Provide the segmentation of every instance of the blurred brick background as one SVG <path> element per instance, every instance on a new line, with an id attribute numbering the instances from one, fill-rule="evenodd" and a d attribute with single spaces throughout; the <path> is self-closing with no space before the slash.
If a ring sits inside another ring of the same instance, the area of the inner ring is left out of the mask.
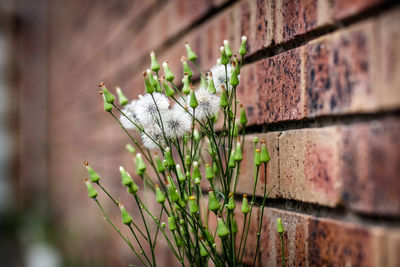
<path id="1" fill-rule="evenodd" d="M 52 244 L 65 266 L 125 266 L 136 263 L 128 248 L 104 221 L 94 203 L 88 199 L 82 180 L 86 174 L 82 161 L 88 160 L 114 194 L 127 197 L 120 183 L 117 167 L 121 164 L 132 170 L 132 160 L 124 149 L 127 138 L 110 116 L 104 112 L 96 84 L 104 80 L 110 89 L 120 85 L 131 99 L 143 91 L 142 71 L 149 65 L 149 50 L 154 49 L 160 62 L 168 58 L 172 71 L 182 73 L 180 59 L 185 52 L 183 42 L 188 41 L 200 57 L 200 66 L 204 71 L 214 65 L 223 39 L 229 39 L 233 48 L 237 49 L 242 35 L 248 36 L 249 54 L 241 75 L 242 79 L 238 94 L 248 113 L 250 136 L 266 137 L 272 158 L 267 171 L 267 187 L 273 189 L 264 214 L 265 223 L 258 266 L 279 266 L 281 258 L 275 223 L 277 217 L 282 217 L 286 230 L 285 237 L 287 266 L 400 266 L 400 14 L 399 1 L 369 0 L 154 0 L 141 1 L 121 0 L 50 0 L 27 1 L 20 0 L 3 9 L 2 15 L 12 32 L 7 38 L 12 41 L 11 64 L 15 73 L 10 79 L 17 92 L 9 101 L 19 100 L 13 109 L 16 123 L 9 126 L 17 133 L 13 168 L 17 179 L 12 181 L 18 217 L 28 224 L 39 215 L 45 233 L 43 239 Z M 251 194 L 248 181 L 253 179 L 253 170 L 250 166 L 242 171 L 238 192 Z M 166 247 L 161 245 L 157 255 L 161 267 L 174 264 Z M 21 252 L 33 241 L 15 229 Z M 244 257 L 249 264 L 254 251 L 254 232 Z M 112 218 L 119 222 L 119 212 L 108 202 L 104 203 Z M 243 163 L 251 166 L 252 154 L 249 150 Z M 263 192 L 260 181 L 259 195 Z"/>

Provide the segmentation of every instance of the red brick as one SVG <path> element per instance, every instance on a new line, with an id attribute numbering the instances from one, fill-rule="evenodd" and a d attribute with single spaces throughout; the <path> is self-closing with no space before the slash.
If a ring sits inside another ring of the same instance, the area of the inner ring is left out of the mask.
<path id="1" fill-rule="evenodd" d="M 399 177 L 400 169 L 400 142 L 397 135 L 400 131 L 400 119 L 393 119 L 377 120 L 370 123 L 362 123 L 350 125 L 343 128 L 343 137 L 341 161 L 342 162 L 343 192 L 344 199 L 349 206 L 354 210 L 371 214 L 375 214 L 400 216 L 400 181 Z"/>
<path id="2" fill-rule="evenodd" d="M 317 203 L 322 205 L 335 206 L 340 202 L 341 184 L 341 179 L 339 173 L 339 149 L 340 139 L 338 127 L 321 128 L 294 130 L 282 132 L 282 134 L 279 138 L 279 153 L 280 185 L 279 194 L 286 199 L 294 199 L 309 202 Z"/>
<path id="3" fill-rule="evenodd" d="M 309 216 L 286 211 L 272 208 L 265 208 L 264 215 L 260 246 L 260 266 L 281 266 L 281 259 L 282 255 L 281 250 L 281 240 L 279 235 L 277 232 L 277 219 L 281 218 L 285 232 L 284 233 L 285 258 L 286 266 L 307 266 L 307 252 L 308 226 Z"/>
<path id="4" fill-rule="evenodd" d="M 331 23 L 331 11 L 329 2 L 325 0 L 276 0 L 275 19 L 275 39 L 277 43 L 285 42 L 291 40 L 300 35 L 304 34 L 321 26 Z"/>
<path id="5" fill-rule="evenodd" d="M 376 30 L 376 25 L 373 21 L 369 21 L 316 40 L 306 45 L 305 50 L 305 78 L 306 98 L 305 103 L 307 116 L 312 116 L 343 113 L 359 112 L 367 110 L 373 110 L 382 105 L 380 96 L 379 85 L 374 83 L 376 73 L 379 72 L 378 65 L 374 52 L 377 48 L 374 41 L 374 37 Z"/>
<path id="6" fill-rule="evenodd" d="M 369 229 L 360 225 L 331 220 L 329 219 L 316 219 L 316 218 L 310 221 L 308 232 L 309 234 L 308 246 L 309 252 L 309 262 L 310 266 L 322 266 L 326 265 L 339 266 L 349 265 L 350 266 L 374 266 L 373 262 L 374 262 L 373 236 Z"/>
<path id="7" fill-rule="evenodd" d="M 255 27 L 256 31 L 256 37 L 255 50 L 259 50 L 263 48 L 267 47 L 272 44 L 274 35 L 273 30 L 274 32 L 274 22 L 275 24 L 274 18 L 275 14 L 274 10 L 275 6 L 275 2 L 272 0 L 257 0 L 256 23 Z"/>
<path id="8" fill-rule="evenodd" d="M 241 70 L 240 83 L 236 91 L 237 98 L 240 104 L 244 106 L 248 120 L 248 125 L 253 125 L 257 123 L 258 119 L 258 104 L 257 106 L 258 98 L 258 93 L 257 89 L 258 85 L 256 79 L 256 68 L 255 64 L 251 64 L 247 65 L 244 65 Z"/>
<path id="9" fill-rule="evenodd" d="M 256 63 L 256 71 L 258 87 L 258 95 L 259 99 L 258 103 L 259 117 L 258 124 L 299 119 L 303 117 L 303 105 L 301 79 L 301 66 L 300 47 L 277 55 L 268 59 L 260 61 Z"/>
<path id="10" fill-rule="evenodd" d="M 350 16 L 355 15 L 368 9 L 370 9 L 379 4 L 381 4 L 385 2 L 389 2 L 386 0 L 354 0 L 350 1 L 346 0 L 334 0 L 333 2 L 334 14 L 334 18 L 337 20 L 343 19 Z"/>
<path id="11" fill-rule="evenodd" d="M 382 64 L 379 72 L 381 76 L 378 80 L 379 82 L 379 87 L 382 92 L 382 100 L 385 108 L 398 108 L 400 105 L 400 32 L 400 14 L 400 8 L 396 8 L 388 13 L 383 13 L 379 19 L 379 33 L 378 37 L 381 42 L 378 49 L 379 53 L 377 58 L 381 59 Z"/>

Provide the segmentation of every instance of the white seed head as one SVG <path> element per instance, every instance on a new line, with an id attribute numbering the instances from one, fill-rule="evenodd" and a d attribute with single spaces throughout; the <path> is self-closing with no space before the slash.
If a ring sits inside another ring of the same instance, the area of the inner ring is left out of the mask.
<path id="1" fill-rule="evenodd" d="M 168 110 L 170 103 L 167 97 L 160 93 L 154 93 L 152 94 L 147 94 L 139 99 L 136 104 L 135 113 L 136 116 L 142 125 L 146 125 L 150 124 L 159 123 L 160 119 L 160 114 L 162 114 Z"/>
<path id="2" fill-rule="evenodd" d="M 124 128 L 129 129 L 137 129 L 135 125 L 132 122 L 132 121 L 138 125 L 142 124 L 139 121 L 138 117 L 137 117 L 135 112 L 137 100 L 133 100 L 125 106 L 122 110 L 122 112 L 126 115 L 121 114 L 120 119 L 119 119 Z"/>

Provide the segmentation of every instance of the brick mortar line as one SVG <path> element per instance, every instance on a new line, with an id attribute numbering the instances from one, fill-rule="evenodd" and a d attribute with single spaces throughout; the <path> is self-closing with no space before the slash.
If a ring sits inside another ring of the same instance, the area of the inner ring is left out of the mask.
<path id="1" fill-rule="evenodd" d="M 270 132 L 276 132 L 301 129 L 317 128 L 321 128 L 330 126 L 347 125 L 369 122 L 376 120 L 380 120 L 390 118 L 400 118 L 400 108 L 397 109 L 367 113 L 340 114 L 334 115 L 325 115 L 312 118 L 306 118 L 299 120 L 285 121 L 275 122 L 259 125 L 255 125 L 246 127 L 246 134 L 258 134 Z"/>
<path id="2" fill-rule="evenodd" d="M 396 7 L 396 6 L 400 6 L 400 1 L 392 0 L 382 4 L 363 11 L 359 13 L 354 15 L 335 22 L 333 25 L 329 25 L 323 26 L 300 35 L 289 41 L 277 44 L 273 44 L 255 52 L 247 56 L 244 60 L 244 65 L 256 62 L 260 60 L 275 56 L 293 49 L 303 46 L 309 42 L 329 34 L 367 19 L 378 16 Z"/>
<path id="3" fill-rule="evenodd" d="M 274 208 L 286 211 L 307 215 L 318 218 L 323 218 L 346 222 L 358 223 L 367 226 L 377 226 L 396 227 L 400 226 L 400 217 L 396 216 L 384 216 L 377 214 L 367 214 L 359 213 L 346 209 L 346 207 L 342 205 L 335 207 L 331 207 L 323 206 L 318 204 L 305 202 L 297 200 L 285 199 L 280 198 L 276 199 L 268 198 L 265 207 L 268 208 Z M 262 202 L 262 197 L 256 197 L 255 203 L 260 206 Z M 241 202 L 242 196 L 238 195 L 234 198 L 239 202 Z"/>

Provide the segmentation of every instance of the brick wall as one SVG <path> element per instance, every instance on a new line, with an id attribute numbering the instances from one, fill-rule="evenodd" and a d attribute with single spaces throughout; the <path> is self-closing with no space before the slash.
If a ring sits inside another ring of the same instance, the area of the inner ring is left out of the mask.
<path id="1" fill-rule="evenodd" d="M 128 140 L 109 116 L 104 113 L 96 84 L 103 79 L 111 88 L 120 85 L 131 98 L 143 91 L 142 71 L 149 65 L 148 51 L 154 48 L 160 62 L 169 58 L 171 70 L 181 74 L 180 56 L 184 53 L 184 41 L 189 41 L 200 57 L 200 64 L 203 69 L 211 68 L 219 54 L 219 47 L 225 38 L 237 49 L 241 35 L 248 35 L 249 53 L 241 75 L 242 79 L 238 94 L 248 113 L 249 121 L 249 136 L 266 137 L 272 158 L 265 177 L 261 177 L 258 195 L 262 192 L 263 179 L 267 179 L 267 188 L 274 188 L 267 203 L 263 241 L 258 264 L 262 266 L 274 266 L 280 263 L 279 241 L 275 229 L 276 218 L 282 217 L 285 229 L 286 257 L 289 266 L 400 266 L 400 234 L 400 115 L 400 5 L 395 1 L 373 0 L 356 1 L 336 0 L 209 0 L 91 1 L 48 1 L 48 101 L 48 190 L 53 220 L 62 233 L 60 239 L 62 250 L 72 263 L 82 259 L 89 265 L 102 263 L 113 266 L 124 266 L 135 261 L 124 244 L 102 219 L 93 202 L 87 200 L 82 180 L 85 174 L 82 163 L 86 159 L 104 178 L 104 182 L 117 195 L 123 194 L 117 172 L 119 164 L 133 167 L 123 147 Z M 243 168 L 238 192 L 250 194 L 249 182 L 253 174 L 251 168 Z M 159 255 L 167 265 L 172 263 L 165 248 Z M 243 164 L 251 166 L 252 152 L 247 150 Z M 250 256 L 253 251 L 254 234 L 244 256 Z M 111 217 L 118 220 L 119 212 L 114 210 Z"/>

